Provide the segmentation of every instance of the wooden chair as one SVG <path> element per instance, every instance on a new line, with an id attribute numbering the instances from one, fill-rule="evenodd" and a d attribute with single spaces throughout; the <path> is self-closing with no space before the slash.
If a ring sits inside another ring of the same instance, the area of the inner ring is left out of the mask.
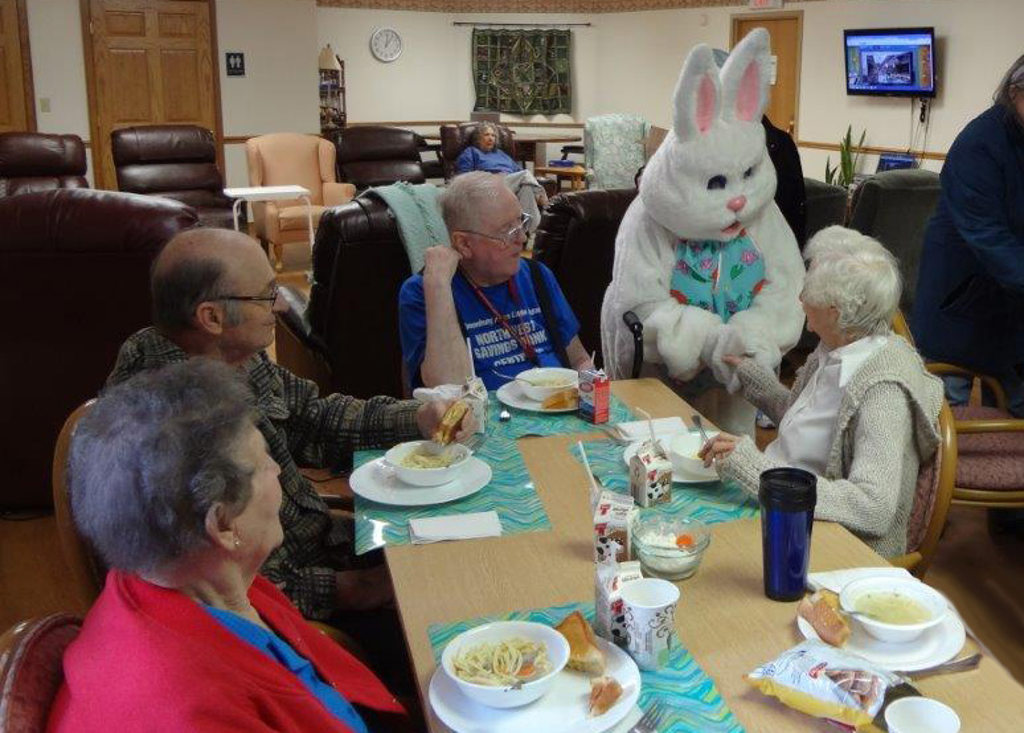
<path id="1" fill-rule="evenodd" d="M 953 493 L 957 467 L 958 451 L 953 414 L 947 402 L 943 400 L 939 415 L 938 428 L 940 443 L 934 458 L 921 469 L 908 534 L 908 554 L 889 559 L 892 564 L 909 569 L 915 575 L 920 578 L 924 576 L 933 556 L 945 524 Z M 893 332 L 913 345 L 914 341 L 903 313 L 897 310 L 892 323 Z"/>
<path id="2" fill-rule="evenodd" d="M 55 614 L 20 622 L 6 631 L 0 638 L 0 731 L 7 733 L 41 733 L 46 730 L 51 707 L 63 679 L 62 662 L 64 651 L 80 630 L 82 620 L 69 614 Z"/>
<path id="3" fill-rule="evenodd" d="M 928 371 L 938 376 L 961 376 L 970 379 L 978 386 L 991 392 L 996 403 L 994 407 L 968 404 L 950 407 L 958 452 L 952 500 L 954 504 L 993 508 L 1024 507 L 1024 419 L 1014 418 L 1009 412 L 1005 393 L 1000 383 L 994 378 L 954 364 L 932 362 L 925 364 Z M 905 320 L 900 313 L 894 322 L 894 331 L 913 341 Z"/>
<path id="4" fill-rule="evenodd" d="M 70 571 L 69 581 L 87 605 L 91 605 L 102 590 L 106 570 L 102 562 L 79 534 L 73 521 L 67 483 L 67 464 L 70 445 L 77 423 L 91 408 L 95 400 L 89 400 L 74 410 L 65 422 L 58 436 L 53 457 L 52 484 L 55 515 L 62 554 Z"/>
<path id="5" fill-rule="evenodd" d="M 943 400 L 938 419 L 939 445 L 931 461 L 922 466 L 908 529 L 908 550 L 906 554 L 888 559 L 894 565 L 906 568 L 919 578 L 923 578 L 933 557 L 946 522 L 954 488 L 958 454 L 953 415 L 948 404 Z"/>

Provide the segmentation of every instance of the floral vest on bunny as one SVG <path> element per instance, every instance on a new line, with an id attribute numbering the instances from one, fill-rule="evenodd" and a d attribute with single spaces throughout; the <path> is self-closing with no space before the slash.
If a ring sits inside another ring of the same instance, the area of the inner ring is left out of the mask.
<path id="1" fill-rule="evenodd" d="M 711 240 L 700 241 L 680 239 L 675 246 L 675 262 L 670 285 L 670 295 L 681 304 L 695 306 L 717 314 L 726 322 L 735 314 L 751 307 L 755 298 L 765 283 L 765 267 L 760 251 L 744 229 L 737 237 L 726 242 Z"/>

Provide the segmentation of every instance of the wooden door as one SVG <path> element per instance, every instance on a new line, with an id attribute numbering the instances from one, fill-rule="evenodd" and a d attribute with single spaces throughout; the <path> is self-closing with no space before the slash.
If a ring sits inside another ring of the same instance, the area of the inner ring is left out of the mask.
<path id="1" fill-rule="evenodd" d="M 34 103 L 32 92 L 31 71 L 24 0 L 0 0 L 0 132 L 35 130 Z"/>
<path id="2" fill-rule="evenodd" d="M 219 84 L 214 59 L 211 8 L 208 0 L 83 0 L 86 41 L 94 172 L 97 188 L 117 188 L 110 150 L 110 133 L 121 127 L 161 124 L 194 124 L 213 130 L 220 144 L 222 137 L 219 124 Z"/>
<path id="3" fill-rule="evenodd" d="M 775 83 L 771 86 L 769 103 L 765 113 L 776 127 L 788 132 L 796 141 L 798 112 L 800 63 L 802 40 L 802 11 L 792 12 L 733 16 L 731 42 L 734 47 L 747 33 L 756 28 L 765 28 L 771 36 L 771 47 L 775 65 Z"/>

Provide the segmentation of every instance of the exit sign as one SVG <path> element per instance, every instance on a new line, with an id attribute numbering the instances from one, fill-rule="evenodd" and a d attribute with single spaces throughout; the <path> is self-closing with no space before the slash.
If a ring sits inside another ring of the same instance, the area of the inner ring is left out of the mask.
<path id="1" fill-rule="evenodd" d="M 783 0 L 748 0 L 748 8 L 761 10 L 766 9 L 781 9 L 783 6 Z"/>

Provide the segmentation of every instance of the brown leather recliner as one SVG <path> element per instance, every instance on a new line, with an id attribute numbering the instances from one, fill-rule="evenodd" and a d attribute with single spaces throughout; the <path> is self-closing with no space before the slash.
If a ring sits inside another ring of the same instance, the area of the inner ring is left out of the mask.
<path id="1" fill-rule="evenodd" d="M 68 414 L 102 387 L 124 339 L 150 322 L 149 268 L 157 251 L 173 235 L 198 223 L 194 209 L 169 199 L 79 188 L 27 194 L 0 199 L 0 306 L 6 313 L 23 315 L 9 318 L 5 327 L 5 357 L 0 360 L 0 434 L 8 436 L 4 483 L 0 493 L 0 507 L 7 509 L 46 509 L 51 507 L 51 462 L 54 443 Z"/>
<path id="2" fill-rule="evenodd" d="M 117 129 L 111 133 L 112 153 L 119 190 L 124 192 L 160 196 L 181 201 L 196 209 L 201 226 L 233 228 L 232 198 L 223 195 L 224 182 L 216 161 L 217 148 L 213 133 L 202 127 L 191 125 L 155 125 Z"/>
<path id="3" fill-rule="evenodd" d="M 441 147 L 440 154 L 445 180 L 450 180 L 455 174 L 455 165 L 458 157 L 465 148 L 469 146 L 477 127 L 483 123 L 475 121 L 455 124 L 446 124 L 440 126 Z M 497 148 L 503 150 L 515 161 L 516 153 L 514 134 L 507 126 L 496 123 L 486 123 L 493 125 L 497 131 Z"/>
<path id="4" fill-rule="evenodd" d="M 298 292 L 286 287 L 281 288 L 290 310 L 278 314 L 277 345 L 278 362 L 301 376 L 314 379 L 324 392 L 339 392 L 363 398 L 379 395 L 403 396 L 402 358 L 398 332 L 398 290 L 411 273 L 408 258 L 390 209 L 376 197 L 361 197 L 323 213 L 313 252 L 313 283 L 308 304 Z"/>
<path id="5" fill-rule="evenodd" d="M 582 191 L 562 194 L 553 198 L 545 211 L 536 234 L 533 256 L 552 270 L 568 302 L 580 323 L 579 337 L 587 352 L 597 351 L 597 363 L 602 365 L 600 319 L 604 294 L 612 278 L 616 236 L 623 216 L 637 194 L 636 188 Z"/>
<path id="6" fill-rule="evenodd" d="M 352 183 L 358 190 L 404 181 L 415 184 L 424 183 L 426 179 L 421 163 L 420 150 L 426 145 L 422 136 L 405 129 L 383 126 L 357 126 L 340 129 L 334 136 L 337 153 L 338 181 Z"/>
<path id="7" fill-rule="evenodd" d="M 79 136 L 22 132 L 0 133 L 0 197 L 55 189 L 88 188 L 86 177 L 86 160 L 84 144 Z"/>

